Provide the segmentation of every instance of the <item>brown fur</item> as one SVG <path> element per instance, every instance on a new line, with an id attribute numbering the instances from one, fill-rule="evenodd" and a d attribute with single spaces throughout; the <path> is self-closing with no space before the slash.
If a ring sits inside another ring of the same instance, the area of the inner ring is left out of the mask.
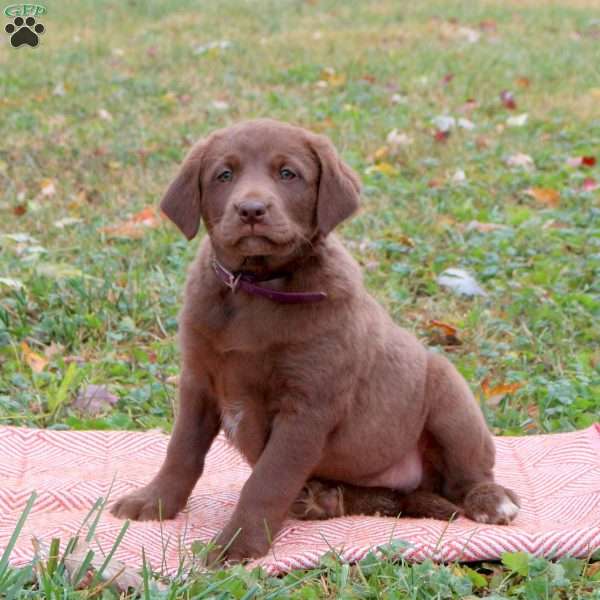
<path id="1" fill-rule="evenodd" d="M 342 514 L 404 514 L 445 518 L 460 512 L 484 522 L 508 522 L 515 516 L 517 499 L 493 481 L 494 445 L 480 410 L 465 381 L 445 357 L 427 351 L 412 334 L 395 325 L 386 312 L 365 290 L 359 267 L 331 230 L 359 206 L 359 180 L 326 138 L 272 120 L 256 120 L 216 132 L 193 147 L 160 206 L 189 239 L 197 233 L 201 217 L 209 233 L 189 271 L 180 323 L 182 362 L 179 411 L 164 464 L 154 479 L 144 488 L 116 502 L 114 515 L 138 519 L 173 518 L 184 506 L 203 469 L 205 455 L 221 426 L 253 467 L 234 514 L 216 542 L 228 546 L 227 557 L 238 560 L 263 555 L 288 514 L 308 518 L 325 518 Z M 285 305 L 239 291 L 234 293 L 216 277 L 210 265 L 214 256 L 231 271 L 249 272 L 262 276 L 285 270 L 287 276 L 261 284 L 283 291 L 324 291 L 328 297 L 321 303 Z M 236 207 L 249 200 L 265 204 L 266 220 L 252 225 L 242 223 Z M 287 181 L 281 169 L 290 168 L 297 176 Z M 226 168 L 234 174 L 231 181 L 219 180 Z"/>

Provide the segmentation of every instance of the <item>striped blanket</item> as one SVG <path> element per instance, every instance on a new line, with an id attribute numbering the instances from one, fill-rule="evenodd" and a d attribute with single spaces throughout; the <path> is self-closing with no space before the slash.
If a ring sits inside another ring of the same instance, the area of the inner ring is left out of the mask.
<path id="1" fill-rule="evenodd" d="M 497 438 L 497 480 L 520 494 L 522 509 L 512 526 L 480 525 L 463 517 L 449 524 L 429 519 L 350 517 L 314 522 L 288 521 L 276 538 L 271 553 L 257 562 L 272 574 L 317 565 L 321 556 L 334 548 L 345 560 L 354 561 L 392 540 L 406 541 L 404 556 L 411 561 L 432 558 L 438 561 L 497 559 L 503 552 L 520 550 L 549 557 L 566 555 L 585 556 L 600 547 L 600 424 L 582 431 L 549 435 Z M 10 559 L 16 565 L 32 560 L 32 536 L 47 542 L 55 536 L 66 542 L 80 527 L 96 500 L 109 494 L 112 500 L 146 483 L 155 474 L 165 454 L 168 437 L 162 434 L 113 431 L 56 431 L 0 427 L 0 552 L 6 545 L 33 490 L 38 495 Z M 153 569 L 175 570 L 193 540 L 209 540 L 228 521 L 250 469 L 223 436 L 218 436 L 207 458 L 205 473 L 197 485 L 185 511 L 172 521 L 131 523 L 114 556 L 132 567 L 140 567 L 142 547 Z M 104 511 L 96 528 L 92 545 L 106 552 L 112 546 L 124 523 Z"/>

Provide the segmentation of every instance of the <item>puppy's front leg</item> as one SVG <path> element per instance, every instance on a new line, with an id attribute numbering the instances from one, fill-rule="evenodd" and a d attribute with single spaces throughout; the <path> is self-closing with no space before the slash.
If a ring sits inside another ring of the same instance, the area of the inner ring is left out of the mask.
<path id="1" fill-rule="evenodd" d="M 184 369 L 180 382 L 180 404 L 173 432 L 168 446 L 166 459 L 158 473 L 148 485 L 118 500 L 110 511 L 117 517 L 141 520 L 172 519 L 185 505 L 190 494 L 202 473 L 206 454 L 219 429 L 220 417 L 216 403 L 207 391 L 207 387 L 200 376 Z"/>
<path id="2" fill-rule="evenodd" d="M 216 547 L 209 556 L 209 564 L 220 557 L 235 561 L 262 556 L 267 552 L 272 539 L 280 528 L 290 508 L 307 480 L 320 461 L 328 432 L 324 424 L 312 415 L 296 413 L 292 415 L 278 415 L 274 420 L 269 440 L 252 473 L 242 490 L 240 499 L 232 518 L 216 540 Z"/>

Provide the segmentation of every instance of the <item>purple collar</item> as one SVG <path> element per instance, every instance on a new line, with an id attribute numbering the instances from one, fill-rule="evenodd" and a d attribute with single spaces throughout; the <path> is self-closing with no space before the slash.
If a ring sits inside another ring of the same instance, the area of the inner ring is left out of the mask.
<path id="1" fill-rule="evenodd" d="M 287 304 L 314 303 L 326 299 L 327 295 L 325 292 L 284 292 L 275 290 L 257 285 L 255 282 L 261 280 L 251 274 L 245 273 L 241 273 L 235 274 L 229 271 L 213 257 L 212 266 L 217 278 L 227 285 L 234 294 L 239 289 L 251 295 L 263 297 L 278 303 Z M 266 279 L 262 279 L 262 282 L 280 278 L 283 274 L 276 274 Z"/>

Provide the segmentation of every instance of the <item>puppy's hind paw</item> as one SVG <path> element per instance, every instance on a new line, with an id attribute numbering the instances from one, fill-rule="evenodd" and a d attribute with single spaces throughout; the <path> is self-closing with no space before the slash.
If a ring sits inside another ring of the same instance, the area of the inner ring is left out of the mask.
<path id="1" fill-rule="evenodd" d="M 517 515 L 520 507 L 519 499 L 515 493 L 495 483 L 483 483 L 477 485 L 469 491 L 464 500 L 463 507 L 465 515 L 473 520 L 481 523 L 501 525 L 507 525 L 511 523 Z"/>

